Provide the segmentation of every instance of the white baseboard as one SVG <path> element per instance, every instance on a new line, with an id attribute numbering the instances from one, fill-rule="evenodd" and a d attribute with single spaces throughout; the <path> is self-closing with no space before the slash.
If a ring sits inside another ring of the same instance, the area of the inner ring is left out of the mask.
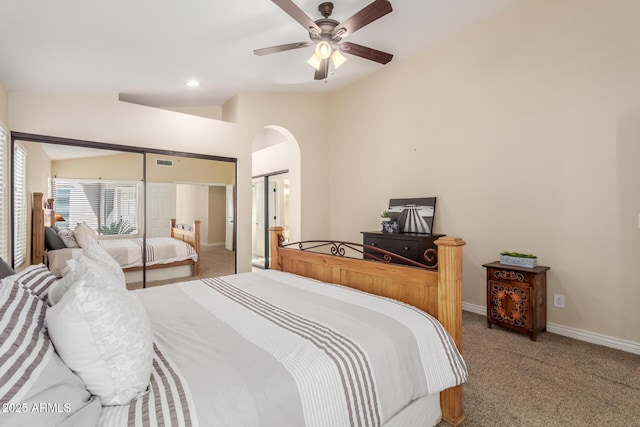
<path id="1" fill-rule="evenodd" d="M 468 303 L 463 302 L 462 305 L 463 310 L 477 314 L 484 315 L 486 315 L 486 307 Z"/>
<path id="2" fill-rule="evenodd" d="M 640 343 L 635 342 L 612 337 L 592 332 L 552 323 L 547 323 L 547 331 L 553 333 L 575 339 L 595 344 L 636 354 L 640 354 Z M 482 315 L 486 315 L 486 307 L 478 305 L 462 302 L 463 310 Z"/>

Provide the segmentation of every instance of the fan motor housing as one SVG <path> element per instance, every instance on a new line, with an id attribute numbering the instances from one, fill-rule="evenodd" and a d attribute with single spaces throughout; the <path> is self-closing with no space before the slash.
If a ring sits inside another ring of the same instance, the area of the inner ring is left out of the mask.
<path id="1" fill-rule="evenodd" d="M 324 18 L 328 18 L 332 13 L 334 6 L 332 2 L 322 2 L 318 7 L 318 9 L 321 14 Z"/>

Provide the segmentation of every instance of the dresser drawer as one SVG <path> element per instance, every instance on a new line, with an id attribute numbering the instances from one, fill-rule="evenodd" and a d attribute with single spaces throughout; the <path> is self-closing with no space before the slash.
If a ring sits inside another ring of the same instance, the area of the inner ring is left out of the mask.
<path id="1" fill-rule="evenodd" d="M 370 232 L 363 232 L 363 244 L 385 250 L 419 263 L 426 264 L 424 254 L 427 249 L 438 250 L 434 242 L 440 237 L 445 236 L 442 234 L 433 234 L 429 235 L 414 233 L 392 233 Z M 365 253 L 369 253 L 380 258 L 382 256 L 378 253 L 365 249 Z M 392 259 L 391 262 L 404 263 L 399 260 Z"/>
<path id="2" fill-rule="evenodd" d="M 418 258 L 419 261 L 420 242 L 409 240 L 396 240 L 377 237 L 364 237 L 364 244 L 389 251 L 407 258 L 414 259 Z"/>

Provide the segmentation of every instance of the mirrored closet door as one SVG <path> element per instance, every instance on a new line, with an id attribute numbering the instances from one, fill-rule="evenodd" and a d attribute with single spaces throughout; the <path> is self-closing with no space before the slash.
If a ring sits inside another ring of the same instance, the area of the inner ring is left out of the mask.
<path id="1" fill-rule="evenodd" d="M 12 229 L 14 266 L 19 269 L 31 263 L 45 262 L 54 274 L 60 275 L 74 251 L 81 250 L 74 234 L 79 224 L 85 224 L 92 230 L 101 246 L 122 266 L 130 289 L 235 273 L 236 269 L 235 244 L 235 190 L 236 172 L 234 159 L 176 153 L 152 152 L 132 147 L 20 134 L 12 134 L 13 158 L 13 208 Z M 37 194 L 43 195 L 33 206 Z"/>

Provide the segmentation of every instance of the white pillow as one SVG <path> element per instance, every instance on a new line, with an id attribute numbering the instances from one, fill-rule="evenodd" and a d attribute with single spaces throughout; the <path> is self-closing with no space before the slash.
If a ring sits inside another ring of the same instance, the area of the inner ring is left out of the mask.
<path id="1" fill-rule="evenodd" d="M 96 262 L 121 281 L 123 286 L 125 286 L 125 276 L 122 268 L 118 262 L 102 247 L 96 239 L 89 239 L 86 245 L 83 249 L 83 253 L 90 259 Z"/>
<path id="2" fill-rule="evenodd" d="M 126 290 L 101 288 L 92 286 L 82 279 L 73 284 L 59 303 L 47 310 L 46 318 L 50 337 L 59 356 L 84 382 L 87 388 L 92 394 L 100 397 L 104 406 L 124 405 L 146 393 L 149 385 L 152 368 L 153 352 L 152 335 L 146 312 L 135 294 Z"/>
<path id="3" fill-rule="evenodd" d="M 84 250 L 73 254 L 73 258 L 67 262 L 67 268 L 63 269 L 63 277 L 55 281 L 49 288 L 48 294 L 49 304 L 53 306 L 59 302 L 70 287 L 77 281 L 84 280 L 92 286 L 101 288 L 126 290 L 126 285 L 124 281 L 124 276 L 120 268 L 119 272 L 122 277 L 119 277 L 99 263 L 86 256 Z"/>
<path id="4" fill-rule="evenodd" d="M 84 222 L 77 224 L 73 232 L 73 234 L 78 244 L 81 248 L 85 248 L 90 240 L 97 240 L 96 233 Z"/>

